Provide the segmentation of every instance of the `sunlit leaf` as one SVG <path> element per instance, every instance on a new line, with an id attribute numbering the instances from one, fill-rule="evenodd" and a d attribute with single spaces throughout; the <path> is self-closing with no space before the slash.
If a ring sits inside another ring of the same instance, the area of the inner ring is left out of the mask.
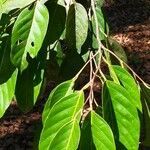
<path id="1" fill-rule="evenodd" d="M 46 149 L 50 149 L 52 143 L 55 139 L 56 135 L 59 134 L 60 129 L 64 130 L 66 130 L 61 128 L 66 125 L 72 121 L 76 119 L 77 119 L 78 124 L 81 116 L 81 110 L 83 106 L 84 100 L 84 99 L 83 91 L 75 92 L 74 93 L 62 98 L 54 104 L 50 111 L 46 120 L 43 125 L 43 129 L 41 135 L 39 146 L 39 148 L 40 150 L 44 148 Z M 68 133 L 65 138 L 67 138 L 68 140 Z M 73 122 L 73 124 L 71 126 L 75 124 Z M 76 128 L 75 130 L 77 130 Z M 63 139 L 65 140 L 67 139 Z"/>
<path id="2" fill-rule="evenodd" d="M 62 98 L 67 96 L 72 93 L 73 93 L 73 91 L 74 81 L 72 80 L 68 80 L 70 81 L 66 81 L 60 84 L 54 89 L 53 90 L 50 95 L 45 105 L 44 110 L 42 115 L 42 119 L 44 123 L 46 119 L 47 118 L 49 113 L 50 113 L 50 111 L 54 104 L 60 100 Z"/>
<path id="3" fill-rule="evenodd" d="M 96 147 L 96 150 L 108 149 L 109 150 L 113 150 L 117 149 L 115 147 L 115 143 L 114 139 L 113 134 L 110 127 L 109 126 L 102 117 L 101 117 L 93 111 L 91 113 L 91 127 L 93 139 L 93 141 Z"/>
<path id="4" fill-rule="evenodd" d="M 11 45 L 12 49 L 11 54 L 11 59 L 14 65 L 18 67 L 22 70 L 23 70 L 28 67 L 28 63 L 26 59 L 27 55 L 28 52 L 33 59 L 36 56 L 42 45 L 47 29 L 49 17 L 47 8 L 39 1 L 37 1 L 33 7 L 25 8 L 20 14 L 17 19 L 13 28 L 12 34 Z"/>
<path id="5" fill-rule="evenodd" d="M 139 87 L 136 82 L 134 78 L 130 75 L 128 71 L 120 66 L 116 66 L 118 65 L 114 66 L 113 67 L 113 68 L 117 76 L 121 83 L 128 92 L 134 101 L 135 107 L 136 105 L 138 109 L 142 112 L 142 107 L 140 97 L 140 91 Z"/>
<path id="6" fill-rule="evenodd" d="M 105 87 L 104 85 L 103 94 L 103 110 L 104 118 L 110 126 L 112 129 L 114 135 L 115 141 L 117 145 L 115 146 L 119 149 L 130 149 L 137 150 L 139 145 L 140 127 L 140 122 L 138 114 L 137 108 L 135 105 L 135 101 L 139 102 L 138 101 L 138 99 L 133 99 L 129 92 L 125 88 L 120 85 L 117 84 L 112 81 L 107 81 Z"/>
<path id="7" fill-rule="evenodd" d="M 76 150 L 78 147 L 79 142 L 80 138 L 80 129 L 78 121 L 74 120 L 72 122 L 68 123 L 69 124 L 63 126 L 59 131 L 53 140 L 49 149 L 52 150 Z"/>
<path id="8" fill-rule="evenodd" d="M 0 84 L 0 116 L 1 118 L 10 104 L 12 100 L 13 96 L 14 98 L 15 91 L 16 79 L 18 70 L 17 72 L 17 70 L 15 71 L 14 72 L 8 81 L 2 84 Z"/>

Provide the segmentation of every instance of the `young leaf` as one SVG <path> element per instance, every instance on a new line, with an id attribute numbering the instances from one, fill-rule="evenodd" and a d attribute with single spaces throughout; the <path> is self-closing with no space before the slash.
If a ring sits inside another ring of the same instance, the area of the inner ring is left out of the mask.
<path id="1" fill-rule="evenodd" d="M 17 74 L 17 70 L 15 71 L 14 72 L 11 77 L 8 81 L 2 84 L 0 84 L 0 118 L 1 118 L 10 104 L 15 92 L 16 78 Z"/>
<path id="2" fill-rule="evenodd" d="M 75 118 L 74 120 L 61 128 L 53 140 L 49 149 L 54 150 L 77 150 L 80 138 L 80 129 L 78 121 Z"/>
<path id="3" fill-rule="evenodd" d="M 70 48 L 75 49 L 77 49 L 80 54 L 81 45 L 82 46 L 86 39 L 88 31 L 88 18 L 87 13 L 85 9 L 81 4 L 77 3 L 75 3 L 70 6 L 67 18 L 66 29 L 66 39 L 68 44 Z"/>
<path id="4" fill-rule="evenodd" d="M 115 149 L 115 144 L 113 134 L 110 127 L 109 126 L 102 117 L 101 117 L 93 111 L 91 113 L 91 127 L 93 139 L 93 141 L 96 147 L 96 150 L 101 150 L 105 149 L 106 150 L 106 149 L 111 150 L 115 150 L 116 148 Z"/>
<path id="5" fill-rule="evenodd" d="M 81 116 L 81 112 L 80 112 L 83 106 L 84 100 L 84 96 L 83 91 L 78 91 L 80 92 L 74 92 L 74 93 L 62 98 L 60 98 L 60 100 L 54 104 L 50 111 L 46 120 L 44 123 L 43 128 L 41 135 L 39 147 L 40 150 L 44 148 L 45 149 L 50 149 L 52 142 L 53 141 L 60 130 L 60 129 L 65 130 L 61 128 L 66 125 L 72 121 L 76 119 L 77 119 L 78 122 L 78 124 Z M 61 135 L 62 137 L 62 134 Z M 68 136 L 67 137 L 68 139 Z"/>
<path id="6" fill-rule="evenodd" d="M 135 106 L 135 101 L 138 101 L 138 99 L 133 99 L 129 92 L 125 88 L 120 85 L 117 84 L 112 81 L 106 81 L 106 84 L 103 89 L 103 110 L 104 118 L 111 127 L 114 134 L 116 145 L 117 148 L 120 149 L 130 149 L 137 150 L 139 145 L 140 126 L 140 122 L 136 105 Z"/>
<path id="7" fill-rule="evenodd" d="M 37 60 L 33 60 L 33 62 L 29 63 L 28 67 L 23 72 L 19 72 L 18 74 L 16 86 L 15 93 L 17 101 L 18 104 L 20 109 L 24 112 L 26 112 L 30 111 L 33 107 L 38 97 L 40 92 L 41 86 L 43 79 L 43 74 L 42 70 L 40 70 L 37 66 L 40 64 L 35 61 Z"/>
<path id="8" fill-rule="evenodd" d="M 46 33 L 48 24 L 49 16 L 47 8 L 39 1 L 38 0 L 32 8 L 29 7 L 24 9 L 20 14 L 17 19 L 13 28 L 12 34 L 11 45 L 12 49 L 11 54 L 11 59 L 14 65 L 18 67 L 23 71 L 28 65 L 28 63 L 26 59 L 28 52 L 33 59 L 37 54 L 41 47 Z"/>
<path id="9" fill-rule="evenodd" d="M 72 80 L 68 80 L 70 81 L 66 81 L 62 83 L 59 85 L 54 89 L 53 90 L 50 95 L 45 105 L 44 110 L 42 116 L 43 125 L 46 119 L 47 119 L 48 115 L 49 114 L 51 109 L 56 102 L 57 102 L 62 98 L 67 96 L 72 93 L 73 93 L 73 89 L 72 89 L 74 85 L 74 81 Z"/>
<path id="10" fill-rule="evenodd" d="M 142 107 L 140 97 L 140 90 L 134 79 L 129 73 L 128 71 L 121 67 L 116 65 L 117 66 L 113 66 L 113 68 L 121 83 L 128 92 L 134 101 L 134 105 L 137 106 L 137 107 L 142 113 Z"/>

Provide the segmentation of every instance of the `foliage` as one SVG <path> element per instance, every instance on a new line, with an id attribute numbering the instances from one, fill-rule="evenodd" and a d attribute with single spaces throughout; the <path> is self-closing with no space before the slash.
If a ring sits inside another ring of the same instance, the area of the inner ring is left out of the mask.
<path id="1" fill-rule="evenodd" d="M 23 112 L 27 112 L 31 110 L 41 94 L 42 94 L 45 87 L 45 81 L 52 80 L 59 84 L 53 89 L 48 98 L 43 111 L 42 118 L 43 126 L 39 142 L 39 149 L 62 150 L 106 149 L 113 150 L 117 149 L 120 150 L 128 149 L 137 150 L 141 141 L 144 146 L 150 146 L 149 137 L 150 114 L 149 105 L 149 91 L 148 87 L 143 81 L 140 86 L 135 77 L 136 75 L 127 64 L 127 57 L 122 47 L 109 36 L 109 28 L 103 10 L 103 5 L 104 1 L 92 0 L 76 0 L 40 0 L 34 1 L 24 0 L 20 1 L 12 0 L 0 0 L 0 85 L 0 117 L 2 117 L 10 104 L 13 97 L 15 97 L 19 107 Z M 79 77 L 87 66 L 89 66 L 89 81 L 82 86 L 77 87 Z M 98 78 L 101 89 L 101 98 L 96 99 L 93 91 L 94 83 Z M 144 130 L 145 138 L 140 141 L 140 129 Z M 83 93 L 88 91 L 88 96 Z M 145 126 L 142 125 L 144 120 Z"/>

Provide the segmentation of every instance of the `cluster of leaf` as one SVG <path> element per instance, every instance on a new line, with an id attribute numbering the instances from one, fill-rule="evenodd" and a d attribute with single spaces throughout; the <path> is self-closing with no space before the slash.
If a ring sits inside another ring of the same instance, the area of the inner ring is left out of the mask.
<path id="1" fill-rule="evenodd" d="M 140 140 L 140 127 L 141 119 L 144 112 L 144 121 L 150 120 L 149 107 L 149 101 L 147 101 L 149 92 L 148 88 L 142 87 L 143 105 L 141 102 L 140 87 L 135 80 L 125 68 L 117 65 L 119 61 L 113 57 L 108 62 L 109 74 L 102 83 L 102 105 L 95 108 L 90 106 L 88 113 L 84 116 L 85 103 L 86 99 L 84 95 L 84 89 L 78 90 L 75 89 L 76 75 L 87 61 L 89 61 L 91 52 L 96 55 L 100 47 L 99 42 L 104 45 L 107 49 L 111 49 L 114 55 L 122 61 L 127 62 L 126 56 L 121 46 L 115 41 L 109 37 L 109 29 L 104 15 L 102 6 L 104 2 L 103 0 L 95 0 L 92 8 L 92 2 L 88 0 L 48 0 L 39 0 L 35 1 L 24 0 L 20 1 L 12 0 L 0 0 L 0 90 L 0 117 L 2 117 L 10 104 L 13 97 L 16 99 L 19 107 L 23 112 L 27 112 L 31 110 L 45 87 L 45 80 L 53 80 L 57 82 L 61 82 L 51 93 L 45 105 L 42 116 L 43 129 L 42 130 L 39 143 L 39 149 L 64 150 L 106 149 L 115 150 L 129 149 L 138 150 Z M 148 134 L 149 127 L 147 124 L 144 129 L 145 133 L 143 144 L 149 147 Z M 102 51 L 102 55 L 107 59 L 111 56 L 106 52 Z M 142 112 L 142 104 L 145 111 Z M 94 16 L 94 10 L 96 14 Z M 96 63 L 100 61 L 98 59 Z"/>

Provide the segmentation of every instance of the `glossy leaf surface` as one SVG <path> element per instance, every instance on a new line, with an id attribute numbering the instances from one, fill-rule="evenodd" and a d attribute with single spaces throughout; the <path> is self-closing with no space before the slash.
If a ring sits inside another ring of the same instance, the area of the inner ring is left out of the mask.
<path id="1" fill-rule="evenodd" d="M 8 81 L 2 84 L 0 84 L 0 116 L 1 118 L 10 104 L 12 100 L 13 96 L 14 98 L 15 90 L 16 80 L 17 74 L 17 70 L 16 70 L 9 79 Z"/>
<path id="2" fill-rule="evenodd" d="M 93 139 L 93 141 L 96 147 L 96 150 L 103 150 L 101 149 L 109 150 L 113 150 L 117 149 L 115 147 L 115 143 L 112 131 L 111 130 L 111 129 L 104 119 L 97 114 L 93 111 L 91 113 L 91 127 Z"/>
<path id="3" fill-rule="evenodd" d="M 42 45 L 47 29 L 49 18 L 49 16 L 47 8 L 39 1 L 37 1 L 33 7 L 25 8 L 20 14 L 17 19 L 13 28 L 12 35 L 11 44 L 12 49 L 11 54 L 11 59 L 14 65 L 22 70 L 23 70 L 28 67 L 28 63 L 26 59 L 28 52 L 33 59 L 38 53 Z"/>
<path id="4" fill-rule="evenodd" d="M 74 92 L 73 91 L 74 81 L 72 80 L 68 80 L 70 81 L 66 81 L 60 84 L 54 89 L 53 90 L 50 95 L 45 105 L 44 110 L 42 115 L 42 119 L 44 123 L 46 119 L 47 118 L 49 113 L 50 113 L 50 111 L 54 104 L 58 102 L 61 98 L 65 97 Z"/>
<path id="5" fill-rule="evenodd" d="M 139 143 L 140 127 L 140 122 L 138 114 L 137 107 L 133 104 L 135 104 L 134 100 L 138 101 L 138 99 L 133 99 L 130 95 L 130 94 L 125 88 L 120 85 L 117 84 L 112 81 L 107 81 L 103 91 L 103 110 L 104 118 L 110 126 L 111 127 L 115 138 L 116 146 L 119 149 L 130 149 L 137 150 L 138 148 Z"/>
<path id="6" fill-rule="evenodd" d="M 138 85 L 135 81 L 133 77 L 130 75 L 128 71 L 120 66 L 116 66 L 118 65 L 114 66 L 113 67 L 113 68 L 117 76 L 121 83 L 128 92 L 134 101 L 134 105 L 137 106 L 137 107 L 142 113 L 142 107 L 140 97 L 140 90 Z"/>
<path id="7" fill-rule="evenodd" d="M 46 120 L 43 125 L 43 129 L 41 135 L 39 147 L 39 149 L 44 149 L 42 148 L 49 149 L 53 145 L 53 141 L 55 141 L 55 138 L 61 129 L 63 130 L 62 127 L 67 124 L 76 119 L 77 119 L 78 124 L 81 116 L 81 112 L 80 112 L 83 106 L 84 100 L 84 96 L 82 91 L 79 92 L 75 92 L 65 97 L 60 99 L 57 103 L 55 103 L 50 111 Z M 65 138 L 69 139 L 68 138 L 68 134 Z M 73 124 L 71 126 L 75 124 L 73 122 Z M 74 130 L 73 127 L 72 130 Z M 76 128 L 75 130 L 77 130 Z M 65 140 L 67 139 L 63 139 Z"/>

